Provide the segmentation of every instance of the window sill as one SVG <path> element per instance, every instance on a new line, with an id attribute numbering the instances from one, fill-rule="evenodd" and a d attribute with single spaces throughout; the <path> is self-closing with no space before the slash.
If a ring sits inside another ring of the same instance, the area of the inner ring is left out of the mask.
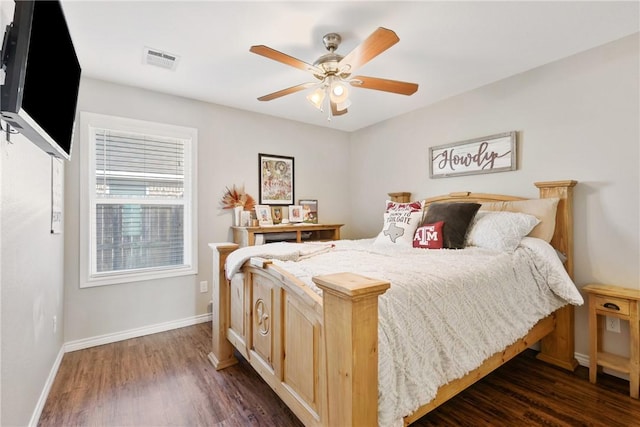
<path id="1" fill-rule="evenodd" d="M 90 277 L 86 279 L 80 284 L 80 288 L 89 288 L 93 287 L 132 283 L 142 281 L 154 280 L 175 277 L 194 275 L 198 274 L 197 267 L 191 266 L 186 266 L 183 268 L 179 268 L 168 270 L 154 270 L 134 273 L 130 272 L 117 273 L 113 273 L 102 275 L 95 277 Z"/>

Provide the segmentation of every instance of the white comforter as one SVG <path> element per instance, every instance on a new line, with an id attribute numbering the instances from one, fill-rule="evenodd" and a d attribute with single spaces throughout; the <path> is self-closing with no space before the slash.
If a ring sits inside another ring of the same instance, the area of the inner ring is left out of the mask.
<path id="1" fill-rule="evenodd" d="M 584 301 L 566 273 L 553 248 L 544 241 L 533 238 L 524 238 L 515 253 L 506 253 L 477 248 L 458 250 L 429 250 L 374 246 L 373 240 L 339 241 L 332 245 L 297 245 L 288 249 L 281 243 L 270 256 L 267 244 L 260 249 L 249 249 L 243 258 L 242 250 L 234 252 L 236 266 L 253 251 L 274 259 L 274 263 L 295 275 L 317 292 L 322 293 L 311 281 L 312 276 L 347 271 L 390 281 L 392 286 L 379 300 L 379 422 L 381 426 L 401 425 L 403 417 L 434 398 L 438 387 L 462 376 L 479 366 L 485 359 L 524 336 L 536 322 L 567 303 L 579 305 Z M 235 268 L 228 262 L 228 274 Z"/>

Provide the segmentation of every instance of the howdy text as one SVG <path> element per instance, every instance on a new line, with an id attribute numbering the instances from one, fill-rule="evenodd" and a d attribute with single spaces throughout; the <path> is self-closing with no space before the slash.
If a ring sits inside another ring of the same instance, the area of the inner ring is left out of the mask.
<path id="1" fill-rule="evenodd" d="M 443 151 L 435 156 L 433 160 L 438 161 L 437 166 L 441 171 L 447 168 L 453 171 L 457 166 L 464 167 L 468 167 L 474 164 L 480 169 L 493 169 L 496 159 L 506 156 L 512 152 L 510 150 L 502 154 L 494 151 L 488 151 L 489 143 L 485 141 L 479 145 L 477 153 L 471 154 L 473 153 L 458 154 L 454 153 L 455 148 Z"/>

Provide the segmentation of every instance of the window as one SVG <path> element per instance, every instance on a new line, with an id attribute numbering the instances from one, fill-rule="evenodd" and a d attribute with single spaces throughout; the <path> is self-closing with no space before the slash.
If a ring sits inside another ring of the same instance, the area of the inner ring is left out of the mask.
<path id="1" fill-rule="evenodd" d="M 195 187 L 195 156 L 198 132 L 194 129 L 81 112 L 82 147 L 87 154 L 83 160 L 82 189 L 83 197 L 81 251 L 83 278 L 81 287 L 86 287 L 197 273 Z"/>

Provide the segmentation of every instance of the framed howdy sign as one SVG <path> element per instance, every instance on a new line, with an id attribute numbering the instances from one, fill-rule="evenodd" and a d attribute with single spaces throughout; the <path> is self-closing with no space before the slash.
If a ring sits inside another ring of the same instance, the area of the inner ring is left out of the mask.
<path id="1" fill-rule="evenodd" d="M 499 172 L 516 170 L 516 131 L 509 132 L 429 148 L 430 168 L 430 178 L 440 178 L 452 176 Z"/>

